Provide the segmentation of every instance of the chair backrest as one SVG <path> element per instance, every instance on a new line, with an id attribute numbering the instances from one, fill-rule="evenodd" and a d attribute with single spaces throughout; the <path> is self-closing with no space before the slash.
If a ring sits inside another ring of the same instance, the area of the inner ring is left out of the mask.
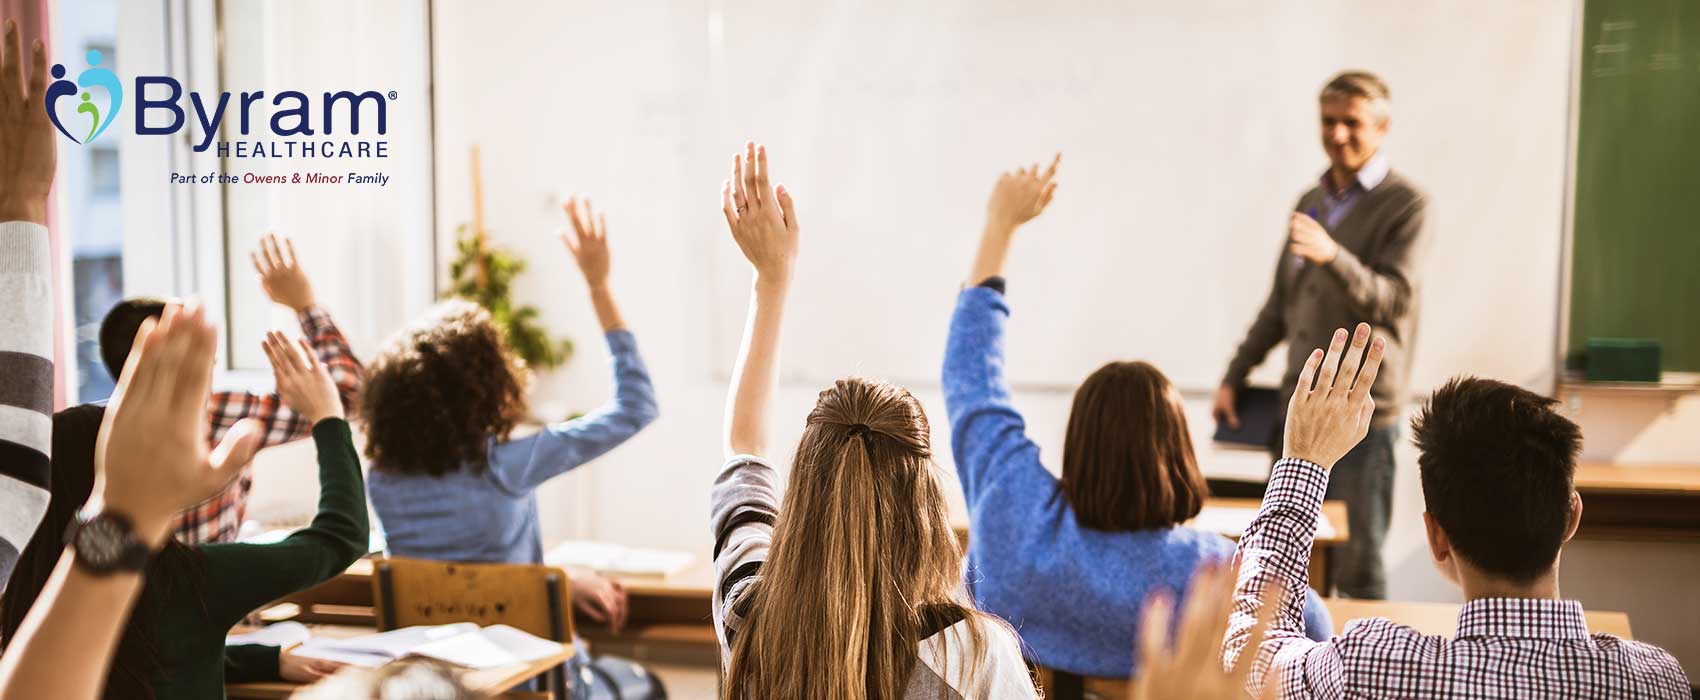
<path id="1" fill-rule="evenodd" d="M 1045 700 L 1128 700 L 1130 696 L 1130 685 L 1129 680 L 1088 677 L 1036 665 L 1035 669 Z"/>
<path id="2" fill-rule="evenodd" d="M 574 633 L 566 571 L 546 565 L 443 562 L 394 557 L 375 560 L 373 591 L 378 630 L 387 630 L 410 626 L 472 622 L 481 625 L 504 624 L 556 642 L 570 642 Z"/>

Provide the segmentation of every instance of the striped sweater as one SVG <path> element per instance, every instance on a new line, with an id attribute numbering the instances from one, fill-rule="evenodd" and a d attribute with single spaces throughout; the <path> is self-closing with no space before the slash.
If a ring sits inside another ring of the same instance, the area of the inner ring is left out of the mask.
<path id="1" fill-rule="evenodd" d="M 30 222 L 0 222 L 0 301 L 6 305 L 0 312 L 0 588 L 9 579 L 23 546 L 29 541 L 48 505 L 50 435 L 53 394 L 53 304 L 50 262 L 50 242 L 46 227 Z"/>

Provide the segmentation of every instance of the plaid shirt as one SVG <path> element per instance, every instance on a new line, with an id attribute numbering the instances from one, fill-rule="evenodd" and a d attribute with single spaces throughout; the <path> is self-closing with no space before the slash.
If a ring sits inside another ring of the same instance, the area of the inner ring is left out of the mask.
<path id="1" fill-rule="evenodd" d="M 209 444 L 216 445 L 231 428 L 241 420 L 251 418 L 259 421 L 262 427 L 260 449 L 310 436 L 312 427 L 306 419 L 285 406 L 275 393 L 259 394 L 249 392 L 221 391 L 211 394 L 209 405 Z M 246 504 L 252 485 L 252 465 L 245 465 L 240 475 L 225 489 L 208 500 L 181 513 L 176 524 L 176 537 L 187 545 L 235 541 L 245 514 Z M 297 314 L 303 333 L 336 384 L 345 407 L 351 409 L 363 382 L 363 369 L 326 310 L 315 305 Z"/>
<path id="2" fill-rule="evenodd" d="M 1425 636 L 1408 627 L 1380 618 L 1352 622 L 1343 634 L 1323 643 L 1305 639 L 1301 609 L 1303 596 L 1288 595 L 1283 602 L 1254 664 L 1252 690 L 1257 693 L 1273 664 L 1282 698 L 1568 698 L 1595 700 L 1662 698 L 1689 700 L 1690 692 L 1686 675 L 1672 656 L 1655 647 L 1605 634 L 1589 635 L 1579 601 L 1493 598 L 1470 601 L 1462 607 L 1456 637 Z M 1276 463 L 1262 507 L 1239 543 L 1240 572 L 1231 622 L 1225 639 L 1224 662 L 1231 665 L 1248 642 L 1264 588 L 1277 581 L 1293 592 L 1306 584 L 1306 567 L 1328 478 L 1327 472 L 1311 462 L 1287 459 Z"/>

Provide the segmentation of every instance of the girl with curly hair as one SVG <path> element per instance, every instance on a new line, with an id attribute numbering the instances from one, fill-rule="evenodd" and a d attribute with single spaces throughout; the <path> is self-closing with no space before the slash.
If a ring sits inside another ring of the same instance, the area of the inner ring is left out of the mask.
<path id="1" fill-rule="evenodd" d="M 545 426 L 537 434 L 516 438 L 511 434 L 525 414 L 524 371 L 485 309 L 465 301 L 448 301 L 387 341 L 371 365 L 359 408 L 366 427 L 366 455 L 372 464 L 368 492 L 390 554 L 445 562 L 542 563 L 543 552 L 535 490 L 548 480 L 591 461 L 624 442 L 656 419 L 657 407 L 650 377 L 608 288 L 610 264 L 605 222 L 575 198 L 564 207 L 572 228 L 561 236 L 584 276 L 612 358 L 615 392 L 608 404 L 580 418 Z M 624 618 L 625 596 L 617 582 L 589 574 L 572 576 L 572 601 L 580 611 L 619 630 Z"/>

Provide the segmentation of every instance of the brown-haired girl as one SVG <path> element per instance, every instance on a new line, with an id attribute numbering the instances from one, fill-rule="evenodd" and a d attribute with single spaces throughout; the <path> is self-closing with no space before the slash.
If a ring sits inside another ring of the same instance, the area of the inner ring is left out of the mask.
<path id="1" fill-rule="evenodd" d="M 1026 435 L 1024 419 L 1014 406 L 1004 371 L 1005 328 L 1010 312 L 1001 275 L 1015 229 L 1039 215 L 1053 198 L 1059 155 L 1046 169 L 1036 165 L 1002 174 L 987 205 L 987 220 L 967 287 L 960 292 L 950 328 L 943 368 L 943 382 L 954 460 L 970 513 L 969 577 L 978 604 L 1015 624 L 1033 661 L 1056 670 L 1097 677 L 1128 677 L 1136 670 L 1127 651 L 1136 637 L 1142 604 L 1153 591 L 1178 596 L 1201 564 L 1234 556 L 1234 543 L 1221 536 L 1182 525 L 1199 514 L 1208 493 L 1197 463 L 1179 392 L 1158 368 L 1143 362 L 1111 362 L 1095 372 L 1077 389 L 1067 427 L 1060 480 L 1041 464 L 1038 446 Z M 1309 632 L 1320 640 L 1332 633 L 1324 608 L 1312 592 L 1306 606 Z"/>

